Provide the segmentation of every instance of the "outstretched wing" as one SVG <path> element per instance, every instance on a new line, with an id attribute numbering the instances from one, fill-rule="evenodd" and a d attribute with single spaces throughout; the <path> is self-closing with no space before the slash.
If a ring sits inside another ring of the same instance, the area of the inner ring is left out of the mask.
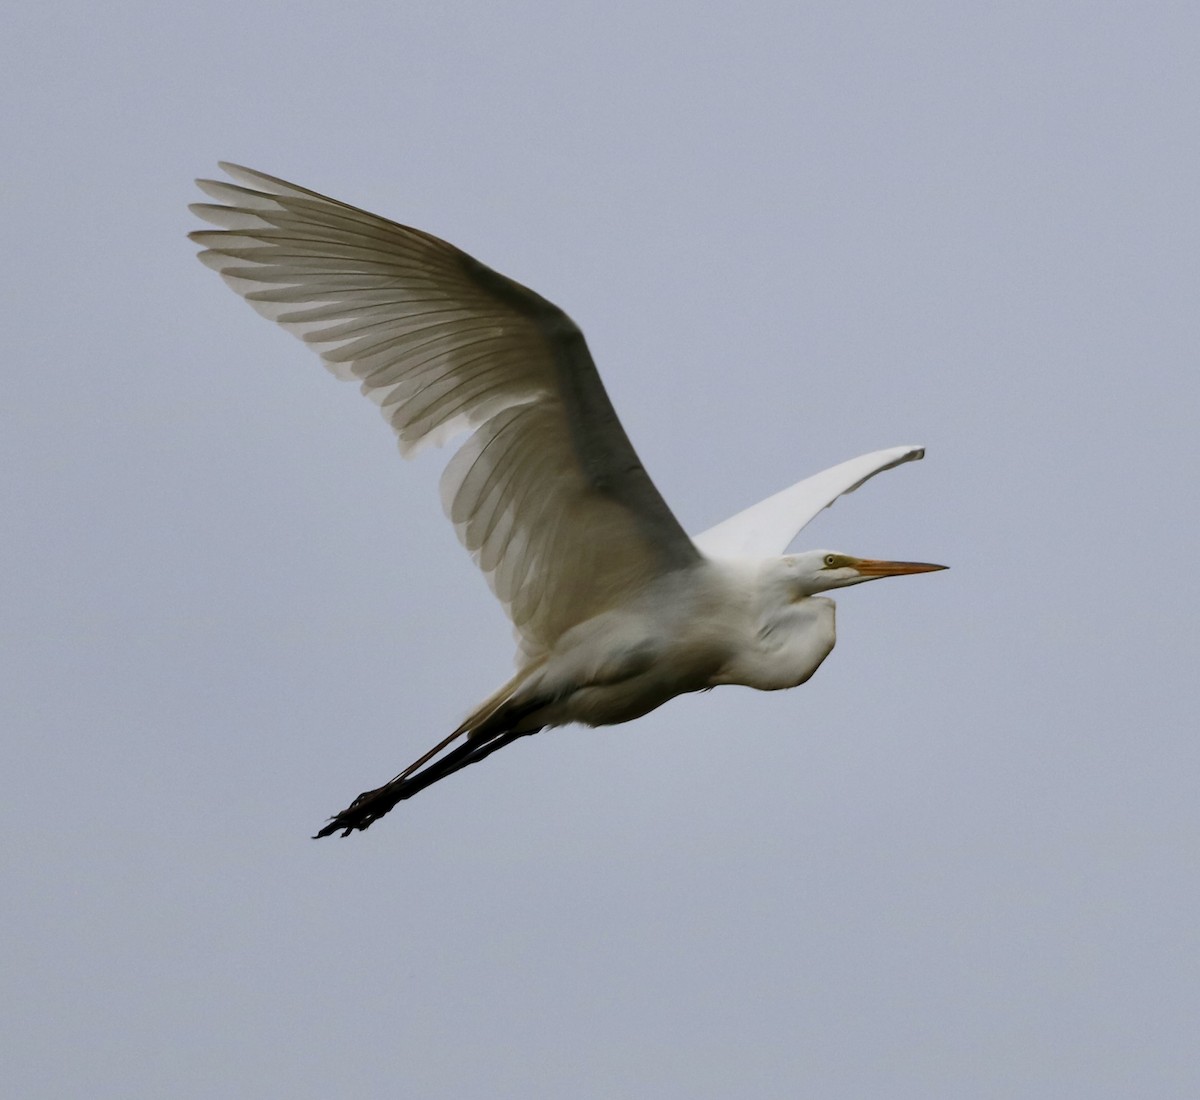
<path id="1" fill-rule="evenodd" d="M 809 477 L 741 512 L 695 537 L 693 541 L 704 554 L 711 557 L 765 557 L 784 553 L 799 532 L 821 511 L 842 495 L 853 491 L 876 474 L 906 462 L 921 459 L 924 455 L 923 447 L 907 446 L 882 450 L 857 457 Z"/>
<path id="2" fill-rule="evenodd" d="M 358 380 L 396 432 L 403 455 L 471 429 L 442 476 L 443 507 L 516 627 L 527 660 L 548 649 L 566 629 L 618 603 L 652 577 L 697 562 L 700 556 L 651 481 L 614 413 L 579 328 L 558 307 L 430 234 L 410 228 L 259 172 L 224 163 L 223 169 L 241 185 L 201 179 L 199 187 L 217 202 L 192 205 L 193 212 L 220 228 L 190 234 L 205 249 L 198 255 L 258 311 L 315 347 L 335 375 Z"/>

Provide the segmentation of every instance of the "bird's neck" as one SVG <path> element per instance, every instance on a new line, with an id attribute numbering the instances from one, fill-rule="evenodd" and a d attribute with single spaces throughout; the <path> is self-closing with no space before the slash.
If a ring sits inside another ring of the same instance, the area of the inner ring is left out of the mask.
<path id="1" fill-rule="evenodd" d="M 820 597 L 806 597 L 797 601 L 765 609 L 758 617 L 754 634 L 743 651 L 737 654 L 726 670 L 729 677 L 723 682 L 740 684 L 763 690 L 774 690 L 794 687 L 809 679 L 832 649 L 836 639 L 835 606 L 832 600 Z"/>

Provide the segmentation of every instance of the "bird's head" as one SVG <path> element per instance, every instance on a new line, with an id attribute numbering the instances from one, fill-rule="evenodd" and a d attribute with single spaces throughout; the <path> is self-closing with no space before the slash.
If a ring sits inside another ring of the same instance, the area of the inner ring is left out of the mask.
<path id="1" fill-rule="evenodd" d="M 788 590 L 797 598 L 886 577 L 938 571 L 949 567 L 943 565 L 927 563 L 865 559 L 829 550 L 814 550 L 786 556 L 779 560 L 783 563 Z"/>

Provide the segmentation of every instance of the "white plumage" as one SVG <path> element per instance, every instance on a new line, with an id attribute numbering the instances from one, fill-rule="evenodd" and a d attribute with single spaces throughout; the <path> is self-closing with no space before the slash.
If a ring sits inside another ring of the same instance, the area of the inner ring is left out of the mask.
<path id="1" fill-rule="evenodd" d="M 920 447 L 899 447 L 864 455 L 800 482 L 693 539 L 684 532 L 643 468 L 612 408 L 578 327 L 556 306 L 435 237 L 247 168 L 222 165 L 235 182 L 198 181 L 212 202 L 191 209 L 219 229 L 193 233 L 201 258 L 261 313 L 312 345 L 337 377 L 357 379 L 396 432 L 403 455 L 468 433 L 443 472 L 441 492 L 444 509 L 514 624 L 518 638 L 517 674 L 447 738 L 389 784 L 361 796 L 317 835 L 365 828 L 402 799 L 529 732 L 574 721 L 597 725 L 628 721 L 680 694 L 731 682 L 766 689 L 794 686 L 809 678 L 835 644 L 833 603 L 816 593 L 884 576 L 944 568 L 923 563 L 879 562 L 823 551 L 780 557 L 800 529 L 821 509 L 881 471 L 924 455 Z"/>

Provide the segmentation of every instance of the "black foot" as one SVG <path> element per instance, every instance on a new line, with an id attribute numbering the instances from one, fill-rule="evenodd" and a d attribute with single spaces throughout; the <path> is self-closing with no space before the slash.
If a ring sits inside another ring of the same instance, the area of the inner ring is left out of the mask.
<path id="1" fill-rule="evenodd" d="M 393 808 L 397 800 L 393 797 L 387 797 L 394 792 L 395 784 L 390 783 L 380 788 L 360 794 L 348 807 L 330 819 L 328 823 L 315 834 L 314 839 L 326 837 L 340 830 L 343 837 L 349 836 L 354 830 L 362 831 Z"/>

